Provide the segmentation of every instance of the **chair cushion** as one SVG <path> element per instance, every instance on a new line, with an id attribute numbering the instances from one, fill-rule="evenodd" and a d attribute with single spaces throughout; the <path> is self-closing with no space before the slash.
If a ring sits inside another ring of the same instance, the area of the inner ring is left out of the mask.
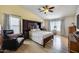
<path id="1" fill-rule="evenodd" d="M 19 44 L 24 38 L 22 37 L 18 37 L 17 40 Z"/>

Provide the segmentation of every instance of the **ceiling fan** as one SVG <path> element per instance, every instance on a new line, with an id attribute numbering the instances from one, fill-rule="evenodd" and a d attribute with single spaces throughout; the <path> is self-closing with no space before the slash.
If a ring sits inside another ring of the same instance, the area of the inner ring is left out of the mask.
<path id="1" fill-rule="evenodd" d="M 44 14 L 48 13 L 49 12 L 53 12 L 53 9 L 56 7 L 53 6 L 51 7 L 47 5 L 44 5 L 46 6 L 41 6 L 43 7 L 39 8 L 40 12 L 44 12 Z"/>

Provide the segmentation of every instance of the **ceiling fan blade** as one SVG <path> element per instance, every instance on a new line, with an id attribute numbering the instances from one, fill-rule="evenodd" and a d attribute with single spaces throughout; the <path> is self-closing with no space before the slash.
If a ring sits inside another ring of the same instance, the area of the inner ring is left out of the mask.
<path id="1" fill-rule="evenodd" d="M 44 12 L 44 10 L 40 10 L 40 12 Z"/>
<path id="2" fill-rule="evenodd" d="M 43 12 L 44 10 L 44 8 L 41 8 L 37 9 L 41 11 L 39 12 Z"/>
<path id="3" fill-rule="evenodd" d="M 49 9 L 49 12 L 53 12 L 54 11 Z"/>
<path id="4" fill-rule="evenodd" d="M 44 6 L 47 8 L 48 8 L 48 5 Z"/>
<path id="5" fill-rule="evenodd" d="M 45 9 L 45 6 L 41 7 L 44 9 Z"/>
<path id="6" fill-rule="evenodd" d="M 46 12 L 43 13 L 46 14 Z"/>
<path id="7" fill-rule="evenodd" d="M 51 7 L 48 9 L 52 9 L 56 7 Z"/>

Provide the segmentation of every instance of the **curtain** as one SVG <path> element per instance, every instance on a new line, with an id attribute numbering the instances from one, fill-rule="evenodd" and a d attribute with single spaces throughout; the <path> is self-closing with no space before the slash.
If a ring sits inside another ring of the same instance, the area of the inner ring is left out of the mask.
<path id="1" fill-rule="evenodd" d="M 49 31 L 52 31 L 52 29 L 54 29 L 54 25 L 57 21 L 60 21 L 61 22 L 61 25 L 60 25 L 60 35 L 62 35 L 62 36 L 66 36 L 66 30 L 65 30 L 65 20 L 63 19 L 56 20 L 56 19 L 55 20 L 51 20 L 49 21 L 49 26 L 48 27 L 49 27 Z M 57 28 L 59 24 L 56 24 Z M 52 23 L 52 25 L 50 23 Z M 53 28 L 51 29 L 51 28 Z"/>
<path id="2" fill-rule="evenodd" d="M 52 20 L 54 21 L 50 21 L 50 29 L 51 31 L 55 30 L 59 32 L 61 32 L 61 21 L 59 20 Z"/>
<path id="3" fill-rule="evenodd" d="M 14 34 L 20 34 L 21 32 L 21 24 L 20 17 L 18 16 L 13 15 L 9 15 L 5 14 L 5 15 L 4 19 L 5 17 L 4 22 L 4 30 L 13 30 L 14 32 Z"/>
<path id="4" fill-rule="evenodd" d="M 5 14 L 4 17 L 4 21 L 3 28 L 4 30 L 8 30 L 9 28 L 9 15 Z"/>
<path id="5" fill-rule="evenodd" d="M 48 22 L 48 31 L 52 31 L 50 29 L 50 19 Z"/>
<path id="6" fill-rule="evenodd" d="M 66 35 L 65 26 L 65 20 L 63 18 L 61 21 L 61 34 L 62 36 L 66 36 L 65 33 Z"/>
<path id="7" fill-rule="evenodd" d="M 19 34 L 20 32 L 20 17 L 12 15 L 10 15 L 9 18 L 9 29 L 13 30 L 14 32 L 14 34 Z"/>

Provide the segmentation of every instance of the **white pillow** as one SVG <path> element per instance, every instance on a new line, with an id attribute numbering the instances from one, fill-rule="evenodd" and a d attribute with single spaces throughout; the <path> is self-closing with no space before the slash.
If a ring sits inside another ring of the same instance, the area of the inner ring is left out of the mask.
<path id="1" fill-rule="evenodd" d="M 36 29 L 31 29 L 31 31 L 36 31 Z"/>
<path id="2" fill-rule="evenodd" d="M 31 31 L 39 31 L 41 29 L 31 29 Z"/>

